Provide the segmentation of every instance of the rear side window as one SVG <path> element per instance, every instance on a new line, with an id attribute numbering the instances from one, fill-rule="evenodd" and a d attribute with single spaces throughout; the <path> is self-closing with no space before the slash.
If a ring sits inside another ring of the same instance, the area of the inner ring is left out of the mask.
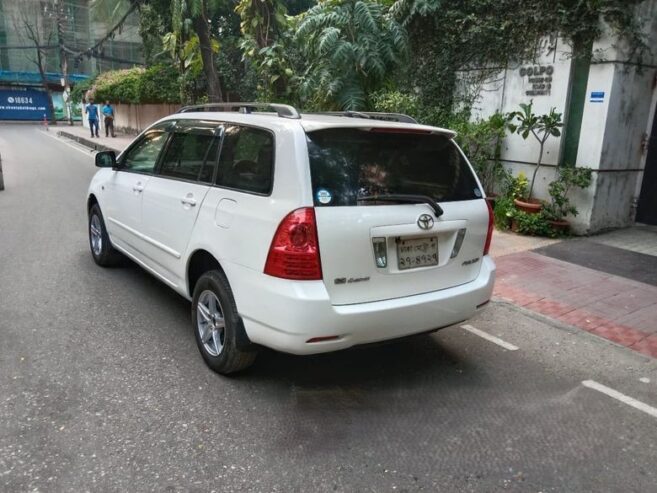
<path id="1" fill-rule="evenodd" d="M 196 181 L 201 175 L 206 155 L 215 138 L 211 135 L 206 134 L 184 133 L 177 133 L 173 135 L 165 153 L 160 169 L 160 175 L 165 176 Z"/>
<path id="2" fill-rule="evenodd" d="M 274 157 L 274 140 L 271 133 L 264 130 L 248 127 L 244 127 L 231 125 L 226 127 L 224 133 L 224 139 L 219 160 L 219 167 L 216 182 L 219 186 L 260 194 L 267 194 L 271 192 Z"/>
<path id="3" fill-rule="evenodd" d="M 316 206 L 358 206 L 358 199 L 366 196 L 392 194 L 427 195 L 440 202 L 476 199 L 483 197 L 474 176 L 458 148 L 449 138 L 441 135 L 410 133 L 397 133 L 388 130 L 346 129 L 319 130 L 307 134 L 307 139 L 314 199 Z"/>

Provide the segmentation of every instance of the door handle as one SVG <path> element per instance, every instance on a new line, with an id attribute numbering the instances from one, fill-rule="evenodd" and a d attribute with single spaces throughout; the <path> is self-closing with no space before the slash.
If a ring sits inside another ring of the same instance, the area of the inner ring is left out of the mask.
<path id="1" fill-rule="evenodd" d="M 142 182 L 138 182 L 137 184 L 133 186 L 133 191 L 139 193 L 140 193 L 144 190 L 144 186 L 140 183 Z"/>
<path id="2" fill-rule="evenodd" d="M 197 203 L 195 199 L 191 197 L 185 197 L 181 199 L 181 203 L 184 205 L 188 205 L 192 207 L 196 206 Z"/>

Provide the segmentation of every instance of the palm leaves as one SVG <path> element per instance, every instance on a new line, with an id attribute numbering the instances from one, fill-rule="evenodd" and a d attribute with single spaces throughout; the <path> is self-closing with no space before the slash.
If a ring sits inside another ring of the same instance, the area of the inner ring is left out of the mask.
<path id="1" fill-rule="evenodd" d="M 382 85 L 391 69 L 400 63 L 406 53 L 407 47 L 406 33 L 400 25 L 386 14 L 382 5 L 366 0 L 329 0 L 318 4 L 303 15 L 295 37 L 308 62 L 301 87 L 301 92 L 308 106 L 350 110 L 362 109 L 368 107 L 368 94 Z"/>

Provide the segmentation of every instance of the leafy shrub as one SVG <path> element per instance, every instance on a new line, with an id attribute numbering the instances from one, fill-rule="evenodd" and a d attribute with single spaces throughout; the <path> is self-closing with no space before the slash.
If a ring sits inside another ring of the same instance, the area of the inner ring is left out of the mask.
<path id="1" fill-rule="evenodd" d="M 577 208 L 569 201 L 568 194 L 572 188 L 586 189 L 590 186 L 592 179 L 592 169 L 584 167 L 577 168 L 571 167 L 560 167 L 558 179 L 549 184 L 548 188 L 551 199 L 550 203 L 546 204 L 543 209 L 544 216 L 552 220 L 560 220 L 569 215 L 576 216 L 578 212 Z"/>
<path id="2" fill-rule="evenodd" d="M 500 183 L 505 179 L 506 172 L 500 160 L 502 142 L 505 136 L 508 125 L 508 118 L 501 113 L 497 112 L 487 119 L 480 119 L 474 122 L 464 119 L 457 123 L 451 128 L 457 132 L 456 139 L 473 166 L 487 193 L 498 191 Z"/>
<path id="3" fill-rule="evenodd" d="M 549 223 L 547 218 L 542 214 L 530 214 L 514 208 L 511 214 L 511 218 L 515 223 L 517 232 L 521 234 L 536 236 L 547 236 L 551 237 L 556 236 L 556 232 Z"/>
<path id="4" fill-rule="evenodd" d="M 398 90 L 381 90 L 371 94 L 370 97 L 374 111 L 406 114 L 417 119 L 419 118 L 418 111 L 418 99 L 415 95 L 402 92 Z"/>
<path id="5" fill-rule="evenodd" d="M 520 172 L 517 177 L 512 176 L 511 171 L 503 170 L 502 187 L 502 192 L 495 202 L 494 211 L 494 219 L 496 227 L 501 230 L 507 230 L 511 226 L 511 222 L 517 210 L 514 203 L 514 199 L 522 197 L 527 194 L 528 180 L 524 173 Z"/>
<path id="6" fill-rule="evenodd" d="M 174 67 L 169 65 L 156 65 L 147 69 L 140 77 L 138 85 L 138 98 L 140 103 L 180 103 L 180 95 L 178 73 Z"/>
<path id="7" fill-rule="evenodd" d="M 122 70 L 110 71 L 99 74 L 95 80 L 89 96 L 96 101 L 103 101 L 108 100 L 117 103 L 139 103 L 139 91 L 138 86 L 140 75 L 145 71 L 142 67 Z"/>
<path id="8" fill-rule="evenodd" d="M 108 100 L 115 103 L 180 103 L 180 93 L 178 75 L 176 69 L 167 65 L 157 65 L 147 69 L 137 68 L 105 72 L 98 75 L 94 81 L 89 95 L 96 101 L 103 101 Z"/>

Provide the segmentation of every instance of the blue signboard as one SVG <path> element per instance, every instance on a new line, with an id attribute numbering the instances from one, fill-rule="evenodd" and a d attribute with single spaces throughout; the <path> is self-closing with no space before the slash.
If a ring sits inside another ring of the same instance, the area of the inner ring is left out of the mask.
<path id="1" fill-rule="evenodd" d="M 45 114 L 48 119 L 50 119 L 50 114 L 48 102 L 48 96 L 46 92 L 33 89 L 18 88 L 12 89 L 0 89 L 0 120 L 43 120 Z"/>
<path id="2" fill-rule="evenodd" d="M 590 102 L 597 103 L 603 103 L 605 98 L 605 92 L 591 92 Z"/>

